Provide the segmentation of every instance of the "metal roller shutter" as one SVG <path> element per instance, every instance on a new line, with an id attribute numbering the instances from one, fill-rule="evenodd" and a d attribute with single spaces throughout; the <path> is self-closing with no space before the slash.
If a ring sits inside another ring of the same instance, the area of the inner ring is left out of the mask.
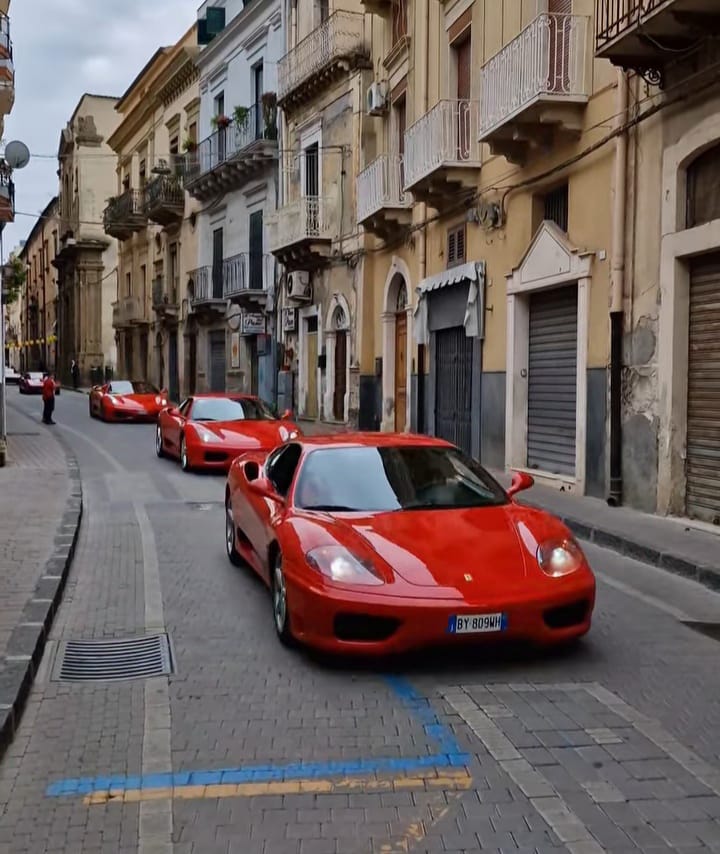
<path id="1" fill-rule="evenodd" d="M 210 391 L 217 392 L 224 392 L 226 387 L 226 363 L 225 332 L 213 332 L 210 336 Z"/>
<path id="2" fill-rule="evenodd" d="M 576 436 L 577 329 L 577 287 L 575 285 L 531 295 L 530 299 L 527 444 L 527 466 L 554 474 L 571 475 L 575 474 Z"/>
<path id="3" fill-rule="evenodd" d="M 471 454 L 472 377 L 473 369 L 473 339 L 467 337 L 464 327 L 454 327 L 435 332 L 436 344 L 435 349 L 436 365 L 435 435 L 451 442 L 466 453 Z"/>
<path id="4" fill-rule="evenodd" d="M 690 292 L 686 486 L 686 509 L 689 516 L 713 523 L 720 523 L 720 255 L 714 255 L 694 261 L 691 269 Z"/>

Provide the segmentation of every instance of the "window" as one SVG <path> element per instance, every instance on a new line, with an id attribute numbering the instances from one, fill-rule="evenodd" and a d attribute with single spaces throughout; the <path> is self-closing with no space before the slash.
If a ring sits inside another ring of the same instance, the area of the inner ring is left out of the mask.
<path id="1" fill-rule="evenodd" d="M 264 124 L 263 117 L 262 98 L 264 86 L 264 80 L 263 63 L 261 62 L 252 68 L 253 78 L 253 95 L 254 99 L 252 120 L 253 122 L 253 132 L 256 139 L 261 139 L 264 134 Z"/>
<path id="2" fill-rule="evenodd" d="M 396 45 L 407 35 L 408 23 L 408 17 L 407 0 L 392 0 L 392 47 Z"/>
<path id="3" fill-rule="evenodd" d="M 249 220 L 249 284 L 252 289 L 263 289 L 263 210 L 250 213 Z"/>
<path id="4" fill-rule="evenodd" d="M 170 286 L 170 298 L 172 303 L 176 304 L 178 300 L 179 286 L 178 259 L 178 243 L 172 243 L 169 250 Z"/>
<path id="5" fill-rule="evenodd" d="M 720 145 L 717 145 L 699 156 L 687 169 L 687 197 L 686 228 L 692 228 L 716 219 L 720 219 Z"/>
<path id="6" fill-rule="evenodd" d="M 301 449 L 299 445 L 293 444 L 281 448 L 272 455 L 266 466 L 266 475 L 280 496 L 285 496 L 290 488 L 301 454 Z"/>
<path id="7" fill-rule="evenodd" d="M 146 300 L 147 295 L 146 288 L 146 283 L 147 269 L 145 265 L 141 265 L 140 270 L 140 296 L 143 302 L 143 306 L 141 307 L 141 311 L 145 310 L 144 309 L 144 304 Z"/>
<path id="8" fill-rule="evenodd" d="M 463 225 L 450 229 L 447 236 L 447 268 L 465 263 L 466 257 L 466 227 L 464 223 Z"/>
<path id="9" fill-rule="evenodd" d="M 564 232 L 568 232 L 569 216 L 569 208 L 568 185 L 567 183 L 543 195 L 543 219 L 554 222 Z"/>
<path id="10" fill-rule="evenodd" d="M 224 115 L 225 108 L 224 103 L 224 92 L 220 92 L 214 99 L 214 116 L 220 116 Z"/>
<path id="11" fill-rule="evenodd" d="M 196 422 L 253 421 L 277 421 L 275 414 L 263 401 L 257 398 L 239 398 L 235 399 L 222 397 L 213 398 L 197 398 L 192 410 L 191 420 Z"/>
<path id="12" fill-rule="evenodd" d="M 224 239 L 223 228 L 213 230 L 213 248 L 212 271 L 212 298 L 217 299 L 221 299 L 223 294 L 223 269 L 224 247 Z"/>
<path id="13" fill-rule="evenodd" d="M 126 286 L 125 290 L 126 296 L 131 296 L 133 291 L 132 286 L 132 278 L 131 273 L 126 273 Z"/>
<path id="14" fill-rule="evenodd" d="M 197 122 L 193 122 L 189 125 L 188 132 L 188 137 L 191 142 L 197 143 Z"/>
<path id="15" fill-rule="evenodd" d="M 141 159 L 139 166 L 139 189 L 144 189 L 146 182 L 147 173 L 146 172 L 146 159 Z"/>

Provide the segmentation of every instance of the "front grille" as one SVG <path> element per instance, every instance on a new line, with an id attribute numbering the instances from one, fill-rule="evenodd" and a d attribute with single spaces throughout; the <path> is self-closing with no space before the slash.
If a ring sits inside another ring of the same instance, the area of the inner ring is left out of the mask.
<path id="1" fill-rule="evenodd" d="M 205 461 L 211 463 L 215 462 L 218 463 L 225 462 L 228 458 L 227 453 L 220 451 L 206 451 L 204 455 Z"/>
<path id="2" fill-rule="evenodd" d="M 334 634 L 339 640 L 346 641 L 369 642 L 386 640 L 394 634 L 400 625 L 400 621 L 394 618 L 377 617 L 363 614 L 341 614 L 336 615 L 334 622 Z"/>
<path id="3" fill-rule="evenodd" d="M 543 618 L 546 625 L 552 629 L 564 629 L 579 625 L 585 622 L 588 616 L 589 604 L 588 600 L 583 600 L 576 602 L 546 610 L 543 614 Z"/>

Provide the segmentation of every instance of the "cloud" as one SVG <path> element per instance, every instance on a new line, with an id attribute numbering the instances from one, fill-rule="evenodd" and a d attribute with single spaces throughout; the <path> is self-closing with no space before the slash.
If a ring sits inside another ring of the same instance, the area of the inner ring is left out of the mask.
<path id="1" fill-rule="evenodd" d="M 120 96 L 159 47 L 175 43 L 197 17 L 198 0 L 154 0 L 153 4 L 138 0 L 66 0 L 60 8 L 54 0 L 17 0 L 9 6 L 16 75 L 16 96 L 14 110 L 5 119 L 4 140 L 19 139 L 25 142 L 34 156 L 27 168 L 15 174 L 17 221 L 6 226 L 3 237 L 5 255 L 28 235 L 35 222 L 34 217 L 57 192 L 57 161 L 52 158 L 57 152 L 59 136 L 83 93 Z M 34 214 L 22 217 L 21 212 Z"/>

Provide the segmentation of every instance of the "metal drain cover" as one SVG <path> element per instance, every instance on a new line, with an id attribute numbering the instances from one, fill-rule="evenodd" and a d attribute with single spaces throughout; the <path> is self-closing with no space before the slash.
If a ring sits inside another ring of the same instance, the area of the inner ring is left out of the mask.
<path id="1" fill-rule="evenodd" d="M 78 641 L 68 641 L 60 651 L 54 677 L 55 680 L 80 682 L 113 681 L 133 680 L 172 674 L 172 659 L 168 637 L 165 633 L 138 638 Z"/>

